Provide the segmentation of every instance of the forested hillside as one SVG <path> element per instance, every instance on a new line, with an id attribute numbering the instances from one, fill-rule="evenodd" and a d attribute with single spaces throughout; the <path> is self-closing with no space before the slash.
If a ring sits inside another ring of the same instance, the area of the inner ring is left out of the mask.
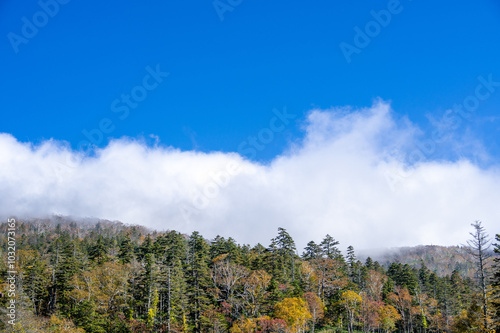
<path id="1" fill-rule="evenodd" d="M 368 257 L 362 262 L 357 259 L 355 248 L 342 245 L 328 234 L 320 243 L 309 242 L 304 250 L 297 249 L 292 238 L 285 229 L 279 227 L 275 237 L 263 245 L 241 245 L 231 238 L 218 237 L 209 241 L 196 232 L 186 236 L 175 231 L 157 232 L 141 227 L 106 221 L 78 222 L 65 218 L 50 220 L 17 221 L 15 228 L 16 257 L 14 266 L 9 266 L 6 259 L 1 262 L 2 291 L 9 288 L 9 271 L 16 271 L 16 325 L 9 323 L 8 308 L 12 298 L 5 291 L 1 300 L 3 331 L 28 332 L 340 332 L 483 332 L 498 326 L 499 315 L 498 300 L 500 273 L 498 266 L 488 264 L 486 292 L 486 319 L 482 291 L 477 280 L 465 274 L 461 263 L 441 265 L 441 260 L 451 263 L 457 259 L 439 247 L 425 248 L 427 255 L 418 257 L 418 263 L 404 263 L 396 256 L 392 262 L 380 263 Z M 3 223 L 0 228 L 0 250 L 3 258 L 9 257 L 8 223 Z M 425 265 L 432 261 L 432 270 Z"/>
<path id="2" fill-rule="evenodd" d="M 474 277 L 476 269 L 475 265 L 474 258 L 465 246 L 448 246 L 426 245 L 420 245 L 420 246 L 378 250 L 372 251 L 363 250 L 359 256 L 363 261 L 368 257 L 378 261 L 384 266 L 388 266 L 393 262 L 398 262 L 404 264 L 408 264 L 413 267 L 419 268 L 423 262 L 428 267 L 430 271 L 435 272 L 438 276 L 443 277 L 447 275 L 451 275 L 456 270 L 461 276 Z"/>

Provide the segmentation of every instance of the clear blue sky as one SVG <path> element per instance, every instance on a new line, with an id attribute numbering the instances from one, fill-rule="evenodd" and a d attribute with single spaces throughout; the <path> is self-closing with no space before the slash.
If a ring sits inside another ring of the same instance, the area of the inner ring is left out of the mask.
<path id="1" fill-rule="evenodd" d="M 500 82 L 500 4 L 494 0 L 468 1 L 401 0 L 390 22 L 372 37 L 370 43 L 351 56 L 351 63 L 347 62 L 339 45 L 343 42 L 354 45 L 355 27 L 365 30 L 367 23 L 374 20 L 371 11 L 387 10 L 392 1 L 300 1 L 274 2 L 259 0 L 220 0 L 219 11 L 229 5 L 232 9 L 218 14 L 212 1 L 155 0 L 118 2 L 86 1 L 73 0 L 47 9 L 57 13 L 51 17 L 39 12 L 43 9 L 37 1 L 4 0 L 0 4 L 0 75 L 1 113 L 0 132 L 10 133 L 21 141 L 39 142 L 50 138 L 67 141 L 76 149 L 85 136 L 82 131 L 97 128 L 101 120 L 107 118 L 112 128 L 98 144 L 104 147 L 110 138 L 158 135 L 162 144 L 182 149 L 235 151 L 241 142 L 269 124 L 273 108 L 285 108 L 299 119 L 260 153 L 257 159 L 269 159 L 282 151 L 289 140 L 300 138 L 300 121 L 309 109 L 345 105 L 370 106 L 374 97 L 392 101 L 392 107 L 399 116 L 406 116 L 424 129 L 432 127 L 427 116 L 441 117 L 444 111 L 475 92 L 479 75 Z M 500 90 L 499 86 L 478 108 L 463 130 L 476 132 L 495 156 L 500 156 L 498 141 Z M 154 67 L 170 74 L 121 120 L 123 114 L 112 110 L 112 103 L 142 83 L 148 73 L 147 66 Z M 26 26 L 35 21 L 39 22 L 36 34 Z"/>

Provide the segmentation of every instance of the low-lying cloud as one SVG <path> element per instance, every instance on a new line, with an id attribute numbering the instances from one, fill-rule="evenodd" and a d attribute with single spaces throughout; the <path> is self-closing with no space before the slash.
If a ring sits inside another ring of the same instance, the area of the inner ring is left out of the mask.
<path id="1" fill-rule="evenodd" d="M 280 225 L 286 228 L 296 241 L 300 251 L 309 240 L 320 241 L 327 232 L 341 242 L 342 249 L 352 244 L 357 249 L 424 244 L 454 245 L 466 242 L 471 222 L 480 219 L 490 234 L 498 233 L 500 191 L 500 174 L 497 166 L 481 167 L 467 159 L 440 161 L 433 158 L 425 159 L 425 149 L 421 148 L 417 158 L 412 158 L 421 130 L 407 119 L 397 119 L 387 103 L 377 101 L 372 107 L 358 110 L 343 108 L 310 111 L 304 123 L 304 138 L 267 164 L 252 162 L 235 153 L 182 151 L 168 147 L 148 145 L 141 141 L 126 138 L 113 141 L 90 157 L 71 150 L 66 143 L 50 140 L 37 145 L 19 142 L 9 134 L 0 134 L 0 212 L 1 216 L 38 217 L 56 214 L 78 217 L 95 217 L 143 225 L 161 230 L 172 229 L 188 233 L 197 230 L 210 239 L 219 235 L 235 238 L 240 243 L 268 245 Z"/>

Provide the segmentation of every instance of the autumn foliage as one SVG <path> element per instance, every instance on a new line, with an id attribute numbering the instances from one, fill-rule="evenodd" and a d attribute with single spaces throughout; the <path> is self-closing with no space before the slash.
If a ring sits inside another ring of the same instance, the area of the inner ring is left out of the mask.
<path id="1" fill-rule="evenodd" d="M 56 222 L 38 220 L 19 224 L 17 241 L 18 253 L 15 269 L 19 272 L 18 293 L 19 319 L 15 326 L 1 324 L 0 330 L 8 332 L 76 332 L 123 333 L 131 332 L 220 333 L 385 332 L 481 332 L 491 330 L 499 321 L 500 273 L 492 274 L 497 280 L 487 287 L 492 307 L 484 319 L 483 300 L 475 281 L 465 272 L 454 270 L 449 274 L 429 270 L 423 260 L 412 265 L 399 262 L 385 262 L 381 264 L 368 258 L 363 262 L 357 259 L 353 248 L 349 247 L 345 258 L 333 236 L 326 235 L 319 243 L 309 242 L 302 256 L 297 255 L 296 243 L 282 227 L 267 247 L 260 244 L 253 246 L 237 244 L 233 239 L 218 236 L 209 241 L 197 232 L 187 236 L 174 231 L 151 232 L 142 227 L 102 221 L 98 223 L 81 224 L 61 219 Z M 0 284 L 5 288 L 7 267 L 4 262 L 0 264 Z M 5 308 L 10 298 L 5 294 L 0 300 L 0 307 Z M 6 240 L 0 229 L 0 250 L 5 248 Z"/>

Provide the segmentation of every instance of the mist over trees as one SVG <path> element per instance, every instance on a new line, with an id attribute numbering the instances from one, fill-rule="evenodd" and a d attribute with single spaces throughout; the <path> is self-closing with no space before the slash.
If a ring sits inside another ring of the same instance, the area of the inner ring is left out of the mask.
<path id="1" fill-rule="evenodd" d="M 382 262 L 359 255 L 354 247 L 341 245 L 331 234 L 310 242 L 303 250 L 297 249 L 293 239 L 286 229 L 280 227 L 267 246 L 239 244 L 233 239 L 219 236 L 209 241 L 196 231 L 188 236 L 175 231 L 160 232 L 114 222 L 104 221 L 82 223 L 63 218 L 51 220 L 18 221 L 16 228 L 17 318 L 15 326 L 8 324 L 6 314 L 2 313 L 1 331 L 12 332 L 325 332 L 483 332 L 500 328 L 500 234 L 492 242 L 480 222 L 473 223 L 469 247 L 420 247 L 403 249 L 390 255 Z M 7 249 L 7 226 L 3 223 L 0 227 L 0 252 L 5 259 Z M 0 263 L 1 283 L 5 288 L 8 268 L 5 260 Z M 0 309 L 5 310 L 10 298 L 5 294 L 0 299 Z M 457 253 L 463 257 L 458 265 Z"/>

